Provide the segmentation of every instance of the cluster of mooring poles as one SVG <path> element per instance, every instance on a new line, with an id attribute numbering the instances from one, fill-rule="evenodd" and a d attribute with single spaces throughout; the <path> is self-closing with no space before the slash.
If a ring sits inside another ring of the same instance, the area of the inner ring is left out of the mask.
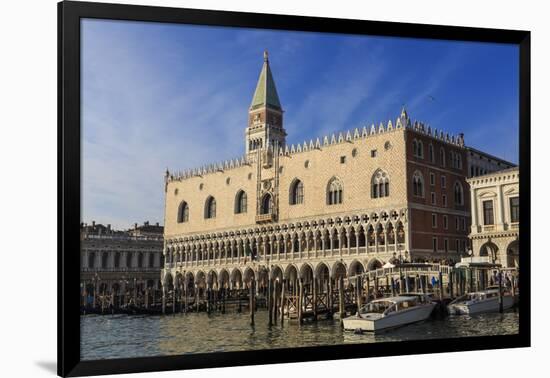
<path id="1" fill-rule="evenodd" d="M 428 293 L 443 306 L 453 299 L 466 293 L 484 290 L 491 286 L 500 288 L 499 300 L 502 308 L 502 295 L 504 286 L 516 295 L 519 281 L 517 270 L 503 270 L 500 266 L 492 264 L 470 264 L 454 267 L 436 264 L 416 263 L 406 263 L 386 268 L 381 268 L 348 276 L 345 270 L 337 270 L 331 275 L 325 266 L 314 272 L 309 268 L 304 268 L 299 272 L 291 269 L 284 274 L 280 269 L 261 275 L 251 275 L 240 281 L 220 280 L 219 285 L 216 277 L 209 279 L 201 277 L 186 279 L 182 276 L 163 285 L 160 294 L 153 288 L 145 287 L 141 290 L 117 291 L 117 287 L 112 287 L 110 292 L 105 285 L 82 285 L 82 302 L 84 313 L 105 313 L 126 312 L 130 314 L 141 313 L 187 313 L 191 312 L 224 313 L 231 311 L 241 312 L 248 308 L 251 326 L 255 324 L 255 314 L 258 308 L 266 309 L 268 313 L 267 320 L 269 326 L 281 324 L 286 320 L 296 320 L 300 323 L 335 317 L 342 319 L 348 314 L 353 313 L 373 299 L 409 293 Z"/>
<path id="2" fill-rule="evenodd" d="M 160 312 L 160 306 L 159 299 L 161 296 L 161 291 L 149 286 L 141 285 L 121 287 L 117 284 L 82 283 L 81 288 L 81 313 L 86 314 L 93 313 L 97 314 L 134 313 Z"/>

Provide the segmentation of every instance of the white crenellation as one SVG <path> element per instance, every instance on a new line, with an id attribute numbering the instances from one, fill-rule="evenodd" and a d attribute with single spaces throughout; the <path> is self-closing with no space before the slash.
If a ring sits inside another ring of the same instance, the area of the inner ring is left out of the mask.
<path id="1" fill-rule="evenodd" d="M 286 156 L 309 151 L 332 145 L 343 143 L 351 143 L 355 140 L 368 138 L 371 135 L 394 132 L 403 128 L 410 129 L 438 140 L 447 143 L 460 147 L 464 147 L 464 138 L 462 133 L 458 136 L 452 135 L 436 128 L 432 128 L 428 125 L 418 121 L 413 121 L 407 116 L 400 115 L 393 123 L 390 119 L 385 127 L 381 121 L 377 127 L 372 123 L 370 128 L 364 125 L 360 131 L 358 127 L 351 130 L 338 132 L 338 136 L 334 133 L 320 137 L 302 143 L 287 145 L 283 147 L 279 147 L 279 156 Z M 247 157 L 243 156 L 217 163 L 207 165 L 178 172 L 171 172 L 167 171 L 165 178 L 168 181 L 177 181 L 190 178 L 197 176 L 201 177 L 206 174 L 221 172 L 247 165 L 251 165 L 255 160 L 254 156 Z"/>

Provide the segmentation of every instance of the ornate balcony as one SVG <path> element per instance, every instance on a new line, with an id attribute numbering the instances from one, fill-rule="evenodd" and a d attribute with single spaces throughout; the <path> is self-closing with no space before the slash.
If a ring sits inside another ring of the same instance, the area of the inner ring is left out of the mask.
<path id="1" fill-rule="evenodd" d="M 256 215 L 256 223 L 261 223 L 274 222 L 275 220 L 275 214 L 273 213 L 268 213 L 266 214 L 262 214 Z"/>

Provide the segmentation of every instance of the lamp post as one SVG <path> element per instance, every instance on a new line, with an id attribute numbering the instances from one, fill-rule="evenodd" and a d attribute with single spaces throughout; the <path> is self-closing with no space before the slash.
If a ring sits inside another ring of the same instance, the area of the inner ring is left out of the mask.
<path id="1" fill-rule="evenodd" d="M 272 304 L 273 297 L 272 290 L 271 268 L 269 256 L 266 259 L 267 272 L 268 284 L 267 302 L 268 318 L 268 326 L 271 327 L 273 323 Z"/>
<path id="2" fill-rule="evenodd" d="M 403 278 L 402 269 L 403 257 L 400 250 L 399 251 L 399 275 L 400 279 L 399 284 L 400 282 L 399 292 L 400 294 L 403 293 Z"/>

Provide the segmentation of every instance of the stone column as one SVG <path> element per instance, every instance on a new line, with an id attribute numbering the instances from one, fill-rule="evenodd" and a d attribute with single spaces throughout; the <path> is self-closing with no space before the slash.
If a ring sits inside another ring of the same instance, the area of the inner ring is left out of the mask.
<path id="1" fill-rule="evenodd" d="M 497 183 L 498 187 L 498 192 L 497 190 L 498 198 L 498 217 L 499 221 L 498 224 L 500 229 L 504 231 L 505 219 L 505 210 L 504 197 L 502 191 L 502 185 Z M 504 263 L 506 262 L 504 259 Z"/>
<path id="2" fill-rule="evenodd" d="M 475 197 L 475 192 L 476 190 L 472 188 L 470 191 L 471 199 L 471 210 L 472 208 L 471 215 L 471 219 L 472 223 L 471 224 L 471 232 L 473 233 L 477 233 L 478 227 L 478 205 L 477 201 Z"/>
<path id="3" fill-rule="evenodd" d="M 375 243 L 375 253 L 379 253 L 379 252 L 378 245 L 379 247 L 378 238 L 378 231 L 377 227 L 373 227 L 373 232 Z"/>
<path id="4" fill-rule="evenodd" d="M 342 239 L 341 235 L 342 231 L 338 231 L 340 232 L 337 232 L 338 241 L 339 245 L 338 247 L 339 251 L 339 255 L 342 256 Z"/>
<path id="5" fill-rule="evenodd" d="M 162 288 L 162 313 L 165 314 L 166 314 L 166 287 L 163 283 Z"/>

